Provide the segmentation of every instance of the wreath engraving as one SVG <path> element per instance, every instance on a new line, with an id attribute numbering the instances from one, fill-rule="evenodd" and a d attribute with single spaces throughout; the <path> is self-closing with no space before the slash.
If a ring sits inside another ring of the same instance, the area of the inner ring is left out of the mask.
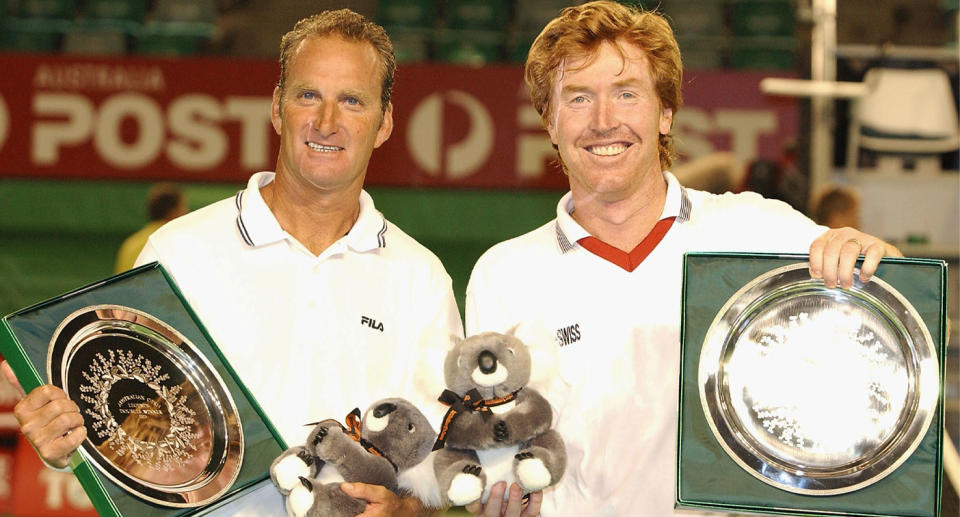
<path id="1" fill-rule="evenodd" d="M 107 358 L 99 352 L 87 371 L 80 372 L 89 384 L 82 384 L 79 388 L 81 399 L 91 405 L 84 412 L 93 418 L 91 428 L 100 439 L 108 437 L 107 444 L 119 456 L 128 457 L 136 463 L 151 469 L 167 471 L 183 466 L 196 449 L 195 443 L 199 435 L 192 431 L 195 412 L 185 405 L 187 396 L 182 394 L 180 386 L 169 387 L 163 384 L 170 376 L 161 372 L 161 366 L 152 364 L 150 360 L 130 352 L 107 350 Z M 131 400 L 138 403 L 126 412 L 142 415 L 159 415 L 164 407 L 170 418 L 169 426 L 164 435 L 156 439 L 145 439 L 132 435 L 118 423 L 111 411 L 108 402 L 112 387 L 121 380 L 132 380 L 147 386 L 156 394 L 156 399 L 150 400 L 143 397 L 124 397 L 120 403 Z"/>

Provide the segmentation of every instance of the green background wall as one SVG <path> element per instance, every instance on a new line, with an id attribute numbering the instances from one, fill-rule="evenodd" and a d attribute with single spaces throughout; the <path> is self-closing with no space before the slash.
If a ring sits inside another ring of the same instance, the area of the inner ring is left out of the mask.
<path id="1" fill-rule="evenodd" d="M 116 251 L 123 239 L 146 223 L 145 198 L 151 183 L 103 181 L 64 181 L 0 179 L 0 316 L 111 275 Z M 482 252 L 497 242 L 526 232 L 553 218 L 557 201 L 562 191 L 413 189 L 409 188 L 369 188 L 377 206 L 388 218 L 439 256 L 452 277 L 459 307 L 462 312 L 464 292 L 473 264 Z M 192 210 L 234 194 L 243 184 L 184 184 Z"/>

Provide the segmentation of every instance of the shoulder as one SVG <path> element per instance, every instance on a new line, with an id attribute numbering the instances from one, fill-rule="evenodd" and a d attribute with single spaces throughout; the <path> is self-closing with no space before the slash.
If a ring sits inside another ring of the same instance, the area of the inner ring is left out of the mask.
<path id="1" fill-rule="evenodd" d="M 435 274 L 440 273 L 446 276 L 446 271 L 441 261 L 431 250 L 409 235 L 392 222 L 384 218 L 385 228 L 383 235 L 383 241 L 382 256 L 396 266 Z"/>
<path id="2" fill-rule="evenodd" d="M 527 233 L 501 242 L 493 246 L 481 255 L 474 268 L 474 273 L 479 269 L 496 268 L 508 264 L 517 265 L 538 263 L 547 256 L 556 256 L 559 252 L 557 225 L 556 220 L 554 219 Z"/>
<path id="3" fill-rule="evenodd" d="M 190 245 L 194 243 L 207 243 L 214 239 L 220 242 L 229 239 L 235 238 L 237 210 L 234 196 L 216 202 L 191 212 L 167 223 L 161 227 L 150 236 L 150 241 L 152 245 L 160 249 L 167 245 L 171 246 Z"/>

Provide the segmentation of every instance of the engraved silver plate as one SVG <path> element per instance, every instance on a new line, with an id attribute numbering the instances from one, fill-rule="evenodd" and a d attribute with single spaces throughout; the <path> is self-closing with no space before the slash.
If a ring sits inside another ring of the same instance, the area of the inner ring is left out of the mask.
<path id="1" fill-rule="evenodd" d="M 935 414 L 939 388 L 939 371 L 936 350 L 925 324 L 907 300 L 891 286 L 876 277 L 866 284 L 860 282 L 857 270 L 853 289 L 830 289 L 810 277 L 806 262 L 779 268 L 753 279 L 726 302 L 708 329 L 700 356 L 698 381 L 702 406 L 711 430 L 727 453 L 745 470 L 766 483 L 791 492 L 812 495 L 832 495 L 854 491 L 877 482 L 901 465 L 919 445 Z"/>
<path id="2" fill-rule="evenodd" d="M 88 434 L 81 447 L 84 454 L 102 473 L 136 496 L 161 505 L 173 507 L 196 507 L 215 501 L 229 489 L 238 476 L 243 456 L 243 435 L 236 405 L 220 377 L 194 345 L 172 327 L 146 313 L 118 305 L 95 305 L 74 312 L 59 325 L 50 342 L 47 363 L 48 381 L 62 389 L 80 408 Z"/>

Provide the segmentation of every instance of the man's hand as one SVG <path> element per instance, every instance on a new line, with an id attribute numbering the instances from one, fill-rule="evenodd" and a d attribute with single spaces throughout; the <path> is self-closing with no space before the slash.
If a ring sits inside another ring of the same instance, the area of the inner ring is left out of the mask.
<path id="1" fill-rule="evenodd" d="M 13 409 L 21 431 L 45 462 L 53 467 L 62 468 L 67 466 L 73 453 L 86 437 L 86 430 L 83 425 L 83 419 L 78 406 L 60 389 L 51 385 L 42 385 L 23 397 Z M 23 395 L 23 390 L 8 364 L 5 360 L 0 367 L 5 378 Z"/>
<path id="2" fill-rule="evenodd" d="M 860 281 L 865 283 L 871 279 L 882 257 L 889 256 L 902 257 L 900 250 L 894 246 L 878 238 L 848 227 L 828 230 L 810 244 L 810 273 L 813 278 L 822 278 L 826 287 L 833 288 L 838 285 L 848 289 L 852 287 L 854 268 L 859 255 L 865 255 L 860 272 Z"/>
<path id="3" fill-rule="evenodd" d="M 479 501 L 466 506 L 466 510 L 475 515 L 479 515 L 483 517 L 534 517 L 539 514 L 542 500 L 542 492 L 534 492 L 530 494 L 527 506 L 522 506 L 522 489 L 516 482 L 510 486 L 509 499 L 504 501 L 504 493 L 506 489 L 506 483 L 501 481 L 494 484 L 491 488 L 486 505 L 482 505 Z"/>
<path id="4" fill-rule="evenodd" d="M 361 483 L 343 483 L 339 486 L 345 494 L 351 497 L 368 501 L 365 511 L 356 517 L 419 517 L 434 513 L 422 506 L 418 499 L 411 497 L 399 497 L 384 486 Z"/>

